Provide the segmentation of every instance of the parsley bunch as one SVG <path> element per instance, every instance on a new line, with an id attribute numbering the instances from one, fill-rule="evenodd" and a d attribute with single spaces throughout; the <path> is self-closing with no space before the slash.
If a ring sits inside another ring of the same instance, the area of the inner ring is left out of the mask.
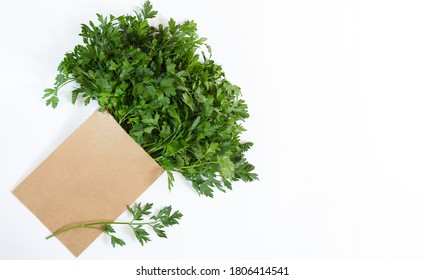
<path id="1" fill-rule="evenodd" d="M 257 179 L 257 174 L 253 173 L 254 167 L 245 159 L 245 153 L 253 144 L 249 142 L 242 142 L 239 135 L 246 130 L 241 123 L 249 116 L 245 101 L 241 99 L 240 88 L 226 80 L 222 67 L 211 59 L 211 48 L 205 43 L 206 39 L 198 36 L 196 24 L 191 20 L 178 24 L 171 18 L 166 25 L 152 26 L 148 21 L 157 15 L 148 0 L 134 15 L 111 16 L 107 17 L 97 14 L 99 25 L 90 21 L 88 25 L 82 24 L 81 36 L 84 44 L 75 46 L 73 51 L 67 53 L 58 68 L 58 73 L 54 87 L 45 90 L 46 104 L 56 108 L 58 101 L 58 91 L 65 85 L 74 81 L 79 86 L 72 90 L 72 103 L 76 102 L 78 96 L 82 96 L 87 104 L 94 100 L 98 102 L 101 111 L 107 110 L 137 143 L 159 163 L 167 171 L 169 188 L 174 180 L 173 171 L 181 173 L 187 180 L 191 181 L 194 189 L 200 194 L 212 197 L 214 188 L 224 191 L 232 188 L 232 182 L 240 180 L 249 181 Z"/>
<path id="2" fill-rule="evenodd" d="M 132 207 L 127 206 L 127 211 L 133 216 L 132 220 L 128 222 L 114 221 L 104 221 L 73 225 L 59 230 L 46 237 L 47 240 L 62 233 L 68 231 L 79 228 L 87 228 L 100 230 L 111 237 L 111 244 L 114 248 L 117 245 L 123 246 L 126 245 L 124 241 L 114 235 L 116 232 L 112 225 L 126 225 L 130 227 L 135 236 L 142 246 L 147 242 L 151 241 L 149 232 L 145 231 L 145 227 L 150 227 L 155 232 L 158 237 L 167 238 L 164 228 L 177 224 L 183 215 L 178 211 L 172 212 L 172 207 L 170 206 L 163 207 L 156 215 L 152 215 L 151 210 L 154 204 L 148 203 L 143 206 L 140 203 L 136 204 Z"/>

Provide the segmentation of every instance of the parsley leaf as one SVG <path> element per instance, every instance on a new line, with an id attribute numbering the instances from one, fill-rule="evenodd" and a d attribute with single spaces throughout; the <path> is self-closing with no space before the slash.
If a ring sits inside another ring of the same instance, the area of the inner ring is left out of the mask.
<path id="1" fill-rule="evenodd" d="M 161 229 L 165 226 L 158 224 L 154 226 L 153 229 L 158 236 L 158 237 L 167 238 L 167 237 L 164 230 Z"/>
<path id="2" fill-rule="evenodd" d="M 123 240 L 112 235 L 111 236 L 111 243 L 114 248 L 115 248 L 116 243 L 117 244 L 121 246 L 127 245 L 126 244 Z"/>
<path id="3" fill-rule="evenodd" d="M 149 234 L 147 231 L 140 226 L 138 227 L 133 228 L 134 234 L 142 246 L 149 241 L 150 241 Z"/>
<path id="4" fill-rule="evenodd" d="M 113 227 L 110 225 L 108 224 L 104 226 L 103 231 L 106 233 L 115 233 L 115 231 Z"/>
<path id="5" fill-rule="evenodd" d="M 153 203 L 149 203 L 145 204 L 142 208 L 140 203 L 139 203 L 135 205 L 130 213 L 133 214 L 133 220 L 142 220 L 142 216 L 148 215 L 152 213 L 150 211 L 153 205 Z"/>

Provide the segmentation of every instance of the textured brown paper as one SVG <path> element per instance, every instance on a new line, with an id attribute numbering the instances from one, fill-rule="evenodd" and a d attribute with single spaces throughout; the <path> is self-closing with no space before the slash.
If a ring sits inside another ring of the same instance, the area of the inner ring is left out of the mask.
<path id="1" fill-rule="evenodd" d="M 29 208 L 51 232 L 55 231 L 66 226 L 97 221 L 115 221 L 125 210 L 127 205 L 131 204 L 163 173 L 163 169 L 123 130 L 110 114 L 95 112 L 44 161 L 14 190 L 14 194 Z M 79 255 L 101 234 L 101 230 L 85 229 L 76 229 L 61 234 L 57 237 L 75 256 Z"/>

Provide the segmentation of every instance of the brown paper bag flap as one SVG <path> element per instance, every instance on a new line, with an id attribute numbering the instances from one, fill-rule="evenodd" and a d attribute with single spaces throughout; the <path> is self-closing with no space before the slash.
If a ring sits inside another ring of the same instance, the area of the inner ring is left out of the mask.
<path id="1" fill-rule="evenodd" d="M 163 169 L 123 130 L 110 114 L 96 111 L 43 162 L 14 190 L 14 194 L 29 208 L 51 232 L 70 225 L 98 221 L 115 221 L 125 210 L 126 205 L 131 204 L 163 173 Z M 101 234 L 101 230 L 85 229 L 76 229 L 63 233 L 57 237 L 76 257 L 80 254 Z"/>

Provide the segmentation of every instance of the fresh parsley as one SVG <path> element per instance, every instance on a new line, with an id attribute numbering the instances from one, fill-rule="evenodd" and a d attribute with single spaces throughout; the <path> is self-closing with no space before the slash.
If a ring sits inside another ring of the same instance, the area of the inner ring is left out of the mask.
<path id="1" fill-rule="evenodd" d="M 156 160 L 167 171 L 169 189 L 173 184 L 174 178 L 172 172 L 178 172 L 191 182 L 194 189 L 200 194 L 212 197 L 214 189 L 224 191 L 232 188 L 232 182 L 241 180 L 246 182 L 259 179 L 253 171 L 255 167 L 246 160 L 245 153 L 254 143 L 241 141 L 240 135 L 244 132 L 243 121 L 249 116 L 246 103 L 241 97 L 240 88 L 227 80 L 221 66 L 213 61 L 211 47 L 205 43 L 206 39 L 198 36 L 196 22 L 188 21 L 177 23 L 172 18 L 164 25 L 152 26 L 148 21 L 157 15 L 148 0 L 134 15 L 109 16 L 97 15 L 98 23 L 82 24 L 81 33 L 83 44 L 77 45 L 72 52 L 68 52 L 59 66 L 54 88 L 45 89 L 46 104 L 56 108 L 59 100 L 58 93 L 62 87 L 71 82 L 76 82 L 77 87 L 72 90 L 72 100 L 74 104 L 80 95 L 86 104 L 94 100 L 98 102 L 101 111 L 108 111 L 140 146 Z M 136 235 L 144 237 L 144 232 L 140 230 Z M 114 243 L 120 245 L 117 239 Z"/>
<path id="2" fill-rule="evenodd" d="M 127 211 L 133 216 L 132 220 L 128 222 L 116 221 L 104 221 L 73 225 L 59 230 L 46 237 L 47 240 L 62 233 L 68 231 L 79 228 L 86 228 L 100 230 L 110 236 L 111 244 L 114 248 L 116 245 L 123 246 L 127 244 L 124 241 L 116 236 L 116 232 L 113 226 L 118 225 L 125 225 L 131 228 L 134 235 L 141 245 L 145 245 L 147 242 L 151 241 L 149 232 L 146 229 L 150 228 L 158 237 L 167 238 L 164 228 L 178 224 L 183 215 L 178 211 L 172 212 L 172 206 L 167 206 L 163 208 L 154 216 L 151 211 L 154 204 L 148 203 L 142 206 L 140 202 L 132 207 L 127 206 Z"/>

